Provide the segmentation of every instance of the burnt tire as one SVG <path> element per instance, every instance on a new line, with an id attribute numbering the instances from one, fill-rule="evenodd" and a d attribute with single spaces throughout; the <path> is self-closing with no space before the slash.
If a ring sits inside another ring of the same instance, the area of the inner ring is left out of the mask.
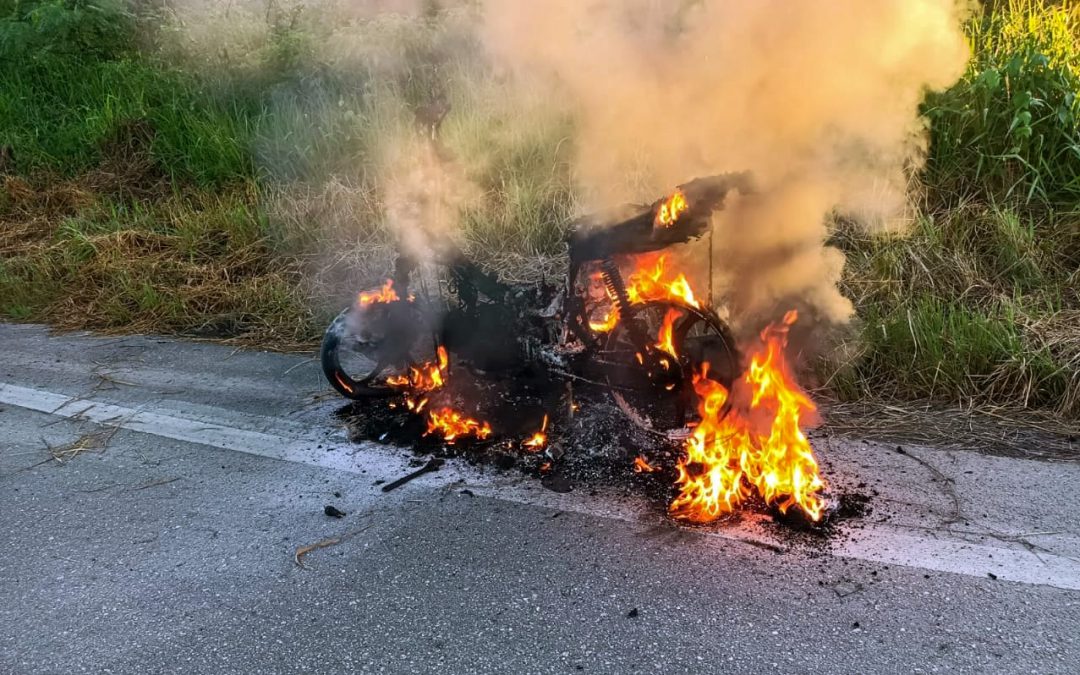
<path id="1" fill-rule="evenodd" d="M 349 307 L 342 311 L 331 323 L 325 331 L 320 351 L 320 359 L 323 372 L 330 385 L 344 397 L 355 400 L 388 396 L 395 392 L 384 384 L 377 384 L 379 376 L 386 367 L 377 352 L 377 347 L 373 347 L 370 356 L 371 367 L 367 370 L 349 372 L 342 366 L 341 349 L 352 348 L 349 344 L 348 321 L 353 308 Z"/>

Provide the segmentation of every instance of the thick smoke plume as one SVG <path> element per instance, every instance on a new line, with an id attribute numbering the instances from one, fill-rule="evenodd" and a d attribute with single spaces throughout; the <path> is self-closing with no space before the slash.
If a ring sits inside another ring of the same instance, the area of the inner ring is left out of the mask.
<path id="1" fill-rule="evenodd" d="M 719 172 L 749 170 L 755 174 L 761 194 L 741 200 L 719 216 L 714 224 L 715 284 L 735 318 L 775 314 L 777 304 L 795 302 L 834 322 L 847 320 L 853 309 L 837 288 L 843 264 L 843 254 L 825 245 L 830 219 L 837 214 L 875 230 L 899 229 L 905 220 L 910 173 L 921 166 L 927 135 L 917 110 L 927 90 L 945 88 L 960 77 L 969 54 L 960 23 L 969 6 L 951 0 L 589 0 L 490 1 L 484 8 L 484 38 L 497 63 L 513 73 L 545 78 L 554 100 L 569 101 L 578 116 L 577 176 L 589 200 L 598 206 L 625 200 L 647 202 L 690 178 Z"/>
<path id="2" fill-rule="evenodd" d="M 276 86 L 274 117 L 283 128 L 262 141 L 260 163 L 272 175 L 296 175 L 299 194 L 317 193 L 319 180 L 331 188 L 332 200 L 293 199 L 303 229 L 320 223 L 337 269 L 351 266 L 338 260 L 339 240 L 361 241 L 370 250 L 373 230 L 419 254 L 439 239 L 474 240 L 468 251 L 496 256 L 495 246 L 528 241 L 524 228 L 551 227 L 547 203 L 567 201 L 539 182 L 561 180 L 564 153 L 571 156 L 575 205 L 582 211 L 651 201 L 681 182 L 713 173 L 750 170 L 760 191 L 731 203 L 715 219 L 711 244 L 714 298 L 723 301 L 733 321 L 749 332 L 794 305 L 826 324 L 844 322 L 853 309 L 837 288 L 845 259 L 825 243 L 838 216 L 872 231 L 897 231 L 909 220 L 910 177 L 922 166 L 927 134 L 917 110 L 928 89 L 946 88 L 962 74 L 969 53 L 960 24 L 971 8 L 969 0 L 333 0 L 315 0 L 295 7 L 290 0 L 238 0 L 225 6 L 204 0 L 178 0 L 174 5 L 188 50 L 241 69 L 294 53 L 290 29 L 301 25 L 311 72 Z M 413 112 L 444 94 L 454 103 L 441 139 L 449 152 L 437 152 L 417 134 Z M 352 160 L 332 159 L 329 171 L 291 170 L 296 158 L 336 157 L 342 146 L 355 147 Z M 533 129 L 555 129 L 539 119 L 573 119 L 573 133 L 532 143 Z M 463 210 L 491 215 L 480 238 L 463 226 Z M 550 157 L 544 170 L 503 170 L 537 154 Z M 322 72 L 333 73 L 332 82 L 356 74 L 356 86 L 326 90 Z M 689 269 L 697 285 L 705 284 L 705 264 Z M 684 253 L 700 261 L 709 252 L 705 244 Z M 207 20 L 207 8 L 217 6 L 215 20 Z"/>

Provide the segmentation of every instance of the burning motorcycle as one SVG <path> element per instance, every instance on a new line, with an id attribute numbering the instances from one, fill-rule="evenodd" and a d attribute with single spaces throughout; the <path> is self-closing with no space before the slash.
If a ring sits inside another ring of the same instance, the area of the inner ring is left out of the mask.
<path id="1" fill-rule="evenodd" d="M 666 248 L 698 239 L 709 230 L 711 216 L 732 192 L 751 192 L 747 174 L 726 174 L 693 180 L 650 205 L 636 208 L 629 218 L 590 216 L 573 223 L 568 237 L 569 271 L 560 284 L 515 285 L 501 282 L 456 251 L 443 252 L 438 262 L 445 268 L 446 292 L 430 294 L 413 282 L 420 265 L 410 255 L 399 255 L 392 276 L 379 288 L 364 292 L 327 327 L 321 349 L 322 369 L 329 382 L 344 397 L 359 400 L 438 388 L 447 375 L 450 359 L 482 375 L 538 368 L 556 377 L 592 383 L 607 389 L 620 410 L 637 426 L 672 437 L 687 433 L 698 406 L 693 377 L 704 376 L 729 389 L 741 371 L 741 359 L 730 328 L 711 307 L 695 296 L 685 276 L 669 271 Z M 410 408 L 422 405 L 419 398 L 409 400 Z"/>

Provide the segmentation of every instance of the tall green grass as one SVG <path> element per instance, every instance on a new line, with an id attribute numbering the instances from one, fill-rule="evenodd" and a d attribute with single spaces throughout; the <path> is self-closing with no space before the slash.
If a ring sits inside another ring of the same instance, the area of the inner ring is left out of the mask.
<path id="1" fill-rule="evenodd" d="M 1080 417 L 1080 100 L 1080 7 L 1040 0 L 1000 0 L 972 17 L 966 27 L 974 56 L 962 80 L 949 90 L 929 96 L 924 109 L 932 130 L 928 166 L 922 178 L 925 211 L 913 231 L 901 238 L 871 238 L 841 228 L 835 239 L 849 258 L 843 286 L 856 305 L 861 330 L 844 363 L 830 375 L 830 384 L 845 399 L 881 395 L 1041 407 Z"/>
<path id="2" fill-rule="evenodd" d="M 903 398 L 931 398 L 974 403 L 997 402 L 1052 409 L 1073 417 L 1080 415 L 1080 242 L 1074 218 L 970 205 L 921 218 L 912 232 L 901 238 L 872 238 L 852 230 L 842 230 L 835 239 L 848 256 L 843 289 L 855 302 L 861 329 L 853 346 L 856 356 L 831 374 L 830 384 L 845 399 L 885 395 Z"/>
<path id="3" fill-rule="evenodd" d="M 929 96 L 924 110 L 931 123 L 932 141 L 925 181 L 936 204 L 951 205 L 972 198 L 988 202 L 1014 201 L 1029 205 L 1075 209 L 1080 200 L 1080 8 L 1072 2 L 1057 4 L 1039 0 L 1002 0 L 970 19 L 966 28 L 974 56 L 962 81 L 947 91 Z"/>
<path id="4" fill-rule="evenodd" d="M 0 0 L 0 137 L 0 146 L 12 147 L 16 169 L 23 174 L 47 170 L 70 176 L 99 164 L 117 132 L 136 121 L 152 131 L 151 156 L 161 170 L 176 179 L 217 185 L 254 176 L 251 145 L 265 114 L 257 97 L 213 96 L 196 77 L 165 64 L 138 50 L 139 34 L 132 5 L 122 0 Z"/>

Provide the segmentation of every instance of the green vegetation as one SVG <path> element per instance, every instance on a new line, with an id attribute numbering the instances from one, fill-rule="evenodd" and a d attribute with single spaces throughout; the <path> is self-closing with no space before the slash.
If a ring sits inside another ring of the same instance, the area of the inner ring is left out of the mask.
<path id="1" fill-rule="evenodd" d="M 326 316 L 392 254 L 395 194 L 374 178 L 393 174 L 406 194 L 438 180 L 445 209 L 465 208 L 462 246 L 504 273 L 552 274 L 560 264 L 562 226 L 574 212 L 572 123 L 526 93 L 506 97 L 502 80 L 477 56 L 454 13 L 417 21 L 391 16 L 331 24 L 313 19 L 319 11 L 286 10 L 276 3 L 254 15 L 229 6 L 181 31 L 163 4 L 106 0 L 0 0 L 0 317 L 106 330 L 177 332 L 285 346 L 305 344 L 316 337 Z M 831 390 L 843 399 L 873 395 L 1037 407 L 1080 418 L 1080 21 L 1075 5 L 1038 0 L 1003 0 L 972 18 L 967 27 L 975 56 L 962 82 L 927 99 L 931 144 L 917 226 L 902 238 L 873 238 L 838 224 L 834 241 L 849 257 L 844 290 L 856 303 L 859 330 L 842 360 L 825 364 Z M 438 134 L 446 157 L 421 152 L 414 113 L 445 98 L 453 105 Z"/>
<path id="2" fill-rule="evenodd" d="M 1067 3 L 1055 8 L 1042 0 L 1007 0 L 970 21 L 967 30 L 974 56 L 962 81 L 947 91 L 931 96 L 926 108 L 933 136 L 931 159 L 925 179 L 937 204 L 948 206 L 971 197 L 987 203 L 1005 202 L 1075 209 L 1080 200 L 1080 9 Z"/>
<path id="3" fill-rule="evenodd" d="M 848 257 L 845 283 L 847 294 L 854 300 L 863 329 L 856 348 L 858 354 L 830 378 L 834 389 L 846 399 L 875 394 L 1048 408 L 1072 418 L 1080 417 L 1080 99 L 1080 8 L 1031 0 L 1006 0 L 972 19 L 967 28 L 975 55 L 962 82 L 928 100 L 925 113 L 932 123 L 929 165 L 923 177 L 927 205 L 913 232 L 900 239 L 871 239 L 843 229 L 835 238 Z"/>

